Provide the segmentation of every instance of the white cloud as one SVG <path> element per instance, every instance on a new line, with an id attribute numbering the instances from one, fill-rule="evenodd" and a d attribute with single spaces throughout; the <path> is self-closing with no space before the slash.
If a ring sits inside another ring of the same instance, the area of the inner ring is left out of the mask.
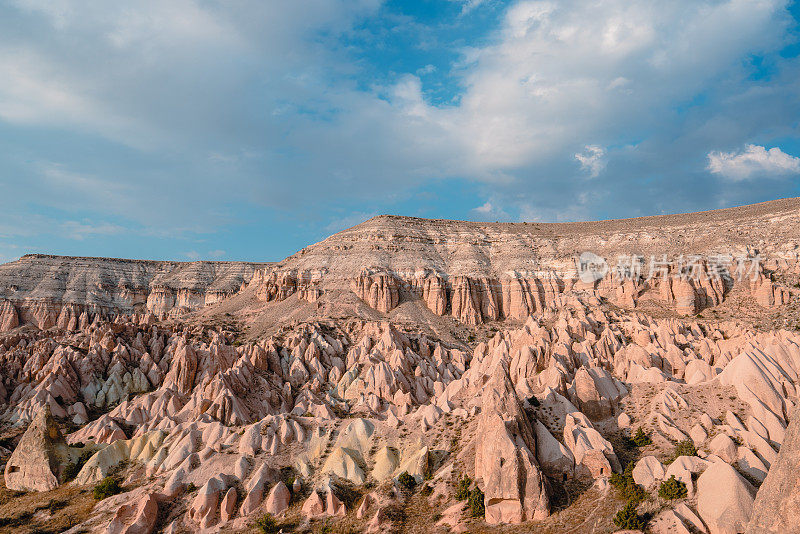
<path id="1" fill-rule="evenodd" d="M 94 135 L 137 149 L 116 161 L 80 166 L 54 155 L 38 156 L 65 163 L 55 171 L 91 192 L 94 181 L 126 183 L 126 189 L 71 197 L 59 205 L 54 198 L 46 205 L 112 213 L 171 234 L 185 227 L 210 232 L 243 213 L 241 205 L 264 205 L 313 218 L 321 228 L 332 218 L 330 206 L 379 199 L 381 206 L 390 205 L 390 197 L 442 178 L 462 178 L 492 187 L 491 201 L 471 212 L 477 216 L 503 218 L 528 210 L 535 214 L 585 186 L 575 161 L 610 190 L 635 193 L 618 173 L 601 173 L 608 159 L 620 157 L 622 150 L 601 154 L 594 148 L 653 143 L 636 153 L 654 167 L 647 194 L 659 195 L 674 179 L 676 162 L 690 161 L 696 170 L 712 145 L 737 146 L 753 126 L 736 111 L 750 103 L 740 95 L 777 93 L 776 85 L 746 84 L 742 58 L 781 48 L 787 35 L 784 0 L 677 0 L 667 3 L 638 2 L 518 1 L 508 8 L 498 28 L 477 48 L 466 49 L 452 71 L 443 66 L 434 76 L 401 75 L 392 87 L 367 86 L 353 82 L 366 59 L 337 39 L 379 11 L 380 0 L 318 0 L 229 4 L 190 0 L 99 3 L 90 8 L 67 0 L 16 0 L 25 10 L 24 22 L 39 21 L 26 35 L 47 35 L 46 39 L 22 37 L 7 31 L 17 20 L 9 7 L 0 19 L 0 121 L 59 130 L 65 139 Z M 425 97 L 429 77 L 436 84 L 440 76 L 455 75 L 463 93 L 448 106 L 433 106 Z M 39 202 L 44 187 L 60 177 L 51 171 L 37 186 L 0 178 L 0 186 L 22 202 Z M 710 95 L 706 114 L 675 113 L 699 94 Z M 328 224 L 328 231 L 344 228 L 371 216 L 371 208 Z M 691 130 L 678 157 L 664 147 Z M 761 106 L 761 114 L 777 113 L 790 122 L 782 106 Z M 579 208 L 581 217 L 591 212 L 597 201 L 590 199 Z M 553 217 L 579 214 L 570 209 L 558 211 Z M 480 0 L 465 0 L 464 7 L 480 5 Z M 86 158 L 94 158 L 103 148 L 91 149 Z M 0 164 L 14 154 L 8 149 Z"/>
<path id="2" fill-rule="evenodd" d="M 721 152 L 709 152 L 708 157 L 708 164 L 707 169 L 712 173 L 717 174 L 731 181 L 740 181 L 755 178 L 765 178 L 778 177 L 800 173 L 800 158 L 785 153 L 778 147 L 774 147 L 768 150 L 762 146 L 748 144 L 743 151 Z"/>
<path id="3" fill-rule="evenodd" d="M 498 206 L 497 201 L 487 200 L 484 204 L 473 209 L 472 212 L 476 217 L 486 221 L 505 221 L 510 219 L 510 215 L 499 205 Z"/>
<path id="4" fill-rule="evenodd" d="M 606 152 L 602 147 L 595 145 L 586 145 L 585 150 L 581 153 L 577 153 L 574 155 L 575 159 L 579 161 L 583 170 L 587 171 L 590 177 L 595 179 L 606 166 L 606 162 L 605 158 Z"/>

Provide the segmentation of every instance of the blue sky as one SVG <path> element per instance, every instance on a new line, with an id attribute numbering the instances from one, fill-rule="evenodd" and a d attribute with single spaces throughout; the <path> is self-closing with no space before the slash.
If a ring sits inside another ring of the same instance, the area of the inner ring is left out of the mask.
<path id="1" fill-rule="evenodd" d="M 278 260 L 337 231 L 381 213 L 478 220 L 533 221 L 587 220 L 709 209 L 800 195 L 800 10 L 797 3 L 773 0 L 576 1 L 422 0 L 418 1 L 334 0 L 216 2 L 209 0 L 82 2 L 66 0 L 0 0 L 0 262 L 31 252 L 161 259 Z"/>

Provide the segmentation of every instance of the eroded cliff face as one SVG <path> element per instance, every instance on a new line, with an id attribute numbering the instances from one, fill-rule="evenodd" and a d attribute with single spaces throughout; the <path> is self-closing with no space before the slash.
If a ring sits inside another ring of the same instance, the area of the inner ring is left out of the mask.
<path id="1" fill-rule="evenodd" d="M 727 293 L 736 288 L 752 296 L 761 307 L 786 305 L 795 289 L 782 285 L 783 278 L 800 273 L 800 202 L 796 198 L 744 207 L 692 214 L 589 223 L 541 224 L 495 224 L 380 216 L 306 248 L 274 266 L 257 271 L 250 283 L 261 301 L 281 301 L 293 295 L 311 302 L 336 289 L 349 289 L 375 310 L 386 314 L 403 301 L 419 299 L 436 315 L 451 315 L 468 326 L 504 319 L 523 319 L 531 313 L 564 303 L 564 294 L 586 292 L 623 307 L 634 308 L 643 300 L 651 300 L 687 316 L 724 302 Z M 580 255 L 588 251 L 606 258 L 607 277 L 587 281 L 579 271 Z"/>
<path id="2" fill-rule="evenodd" d="M 96 316 L 107 317 L 122 314 L 151 314 L 156 319 L 174 316 L 215 303 L 236 292 L 250 280 L 255 271 L 269 265 L 237 262 L 168 262 L 96 258 L 85 258 L 39 255 L 27 255 L 14 262 L 0 265 L 0 331 L 7 331 L 21 324 L 30 323 L 44 330 L 55 326 L 72 331 L 83 328 Z"/>
<path id="3" fill-rule="evenodd" d="M 800 325 L 797 314 L 797 200 L 708 214 L 575 225 L 493 225 L 380 217 L 314 245 L 276 265 L 190 264 L 28 257 L 1 268 L 0 345 L 0 458 L 7 487 L 46 492 L 47 503 L 76 487 L 84 492 L 108 476 L 119 476 L 125 492 L 78 510 L 24 510 L 33 528 L 50 528 L 55 515 L 69 516 L 70 532 L 244 531 L 267 512 L 283 527 L 340 528 L 361 532 L 412 530 L 437 530 L 514 532 L 506 524 L 526 523 L 543 532 L 614 531 L 614 519 L 633 484 L 641 485 L 640 513 L 655 511 L 647 532 L 741 532 L 752 518 L 757 532 L 786 530 L 775 514 L 793 514 L 796 476 L 797 423 L 788 424 L 800 397 Z M 587 281 L 574 274 L 574 254 L 588 250 L 612 259 L 615 254 L 665 255 L 662 273 L 628 278 L 611 263 L 608 276 Z M 790 319 L 774 329 L 739 320 L 746 307 L 767 306 L 769 314 Z M 716 253 L 765 258 L 755 269 L 732 262 L 720 277 L 710 256 Z M 659 485 L 673 477 L 685 485 L 686 496 L 669 502 L 658 496 Z M 743 298 L 732 319 L 715 313 Z M 614 472 L 626 480 L 624 492 L 611 487 Z M 690 264 L 680 262 L 681 253 L 704 255 Z M 223 299 L 199 313 L 178 314 Z M 746 267 L 749 276 L 737 282 L 733 274 Z M 636 445 L 640 428 L 651 443 Z M 31 501 L 22 495 L 15 511 Z M 753 487 L 764 483 L 757 501 Z M 42 328 L 16 328 L 29 322 Z"/>

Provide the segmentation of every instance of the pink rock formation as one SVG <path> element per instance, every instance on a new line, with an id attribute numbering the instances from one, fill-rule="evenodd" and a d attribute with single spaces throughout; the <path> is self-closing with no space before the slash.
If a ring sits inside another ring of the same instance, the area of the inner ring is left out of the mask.
<path id="1" fill-rule="evenodd" d="M 281 480 L 271 489 L 265 502 L 265 510 L 274 516 L 278 516 L 287 510 L 289 506 L 291 498 L 291 494 L 285 484 Z"/>
<path id="2" fill-rule="evenodd" d="M 368 272 L 363 272 L 358 277 L 353 280 L 352 285 L 353 292 L 366 303 L 371 307 L 381 312 L 387 312 L 396 307 L 399 302 L 399 285 L 397 279 L 390 274 L 381 272 L 372 274 Z"/>
<path id="3" fill-rule="evenodd" d="M 41 409 L 28 428 L 6 464 L 4 474 L 5 484 L 8 489 L 18 491 L 49 491 L 59 486 L 60 462 L 59 456 L 64 457 L 64 451 L 59 449 L 67 448 L 64 439 L 52 415 L 48 405 Z"/>
<path id="4" fill-rule="evenodd" d="M 19 325 L 19 320 L 16 309 L 10 301 L 2 301 L 0 304 L 0 332 L 8 332 Z"/>
<path id="5" fill-rule="evenodd" d="M 158 502 L 156 498 L 153 494 L 148 493 L 143 497 L 134 502 L 122 505 L 118 508 L 106 530 L 106 534 L 149 534 L 153 532 L 158 518 Z"/>
<path id="6" fill-rule="evenodd" d="M 543 519 L 549 515 L 549 500 L 546 482 L 535 459 L 536 443 L 530 423 L 517 398 L 506 369 L 498 364 L 484 390 L 477 434 L 482 437 L 476 445 L 475 470 L 476 478 L 482 479 L 486 512 L 486 520 L 488 524 L 510 523 L 515 524 L 530 520 Z"/>

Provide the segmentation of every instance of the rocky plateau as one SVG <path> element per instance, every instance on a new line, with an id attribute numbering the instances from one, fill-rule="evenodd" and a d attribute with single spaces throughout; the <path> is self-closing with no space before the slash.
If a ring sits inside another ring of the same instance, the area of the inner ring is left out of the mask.
<path id="1" fill-rule="evenodd" d="M 800 405 L 800 198 L 708 212 L 583 223 L 481 223 L 380 216 L 314 244 L 277 263 L 194 262 L 186 263 L 29 255 L 0 267 L 0 461 L 4 473 L 0 496 L 0 532 L 136 533 L 231 532 L 536 532 L 769 533 L 800 532 Z"/>

